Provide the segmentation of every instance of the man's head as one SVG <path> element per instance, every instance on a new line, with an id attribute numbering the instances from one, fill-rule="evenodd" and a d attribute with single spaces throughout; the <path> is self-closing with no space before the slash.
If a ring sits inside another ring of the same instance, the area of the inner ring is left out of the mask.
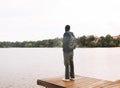
<path id="1" fill-rule="evenodd" d="M 70 30 L 70 25 L 66 25 L 65 28 L 65 30 L 66 32 Z"/>

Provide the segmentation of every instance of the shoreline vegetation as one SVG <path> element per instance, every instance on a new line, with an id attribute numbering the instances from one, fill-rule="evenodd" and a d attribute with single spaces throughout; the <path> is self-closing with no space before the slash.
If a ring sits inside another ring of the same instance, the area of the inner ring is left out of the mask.
<path id="1" fill-rule="evenodd" d="M 108 34 L 109 35 L 98 37 L 97 37 L 93 35 L 86 36 L 84 35 L 80 37 L 76 38 L 77 42 L 77 46 L 78 48 L 81 47 L 85 48 L 86 47 L 120 47 L 120 35 L 118 36 L 112 36 Z M 24 48 L 31 47 L 36 47 L 40 48 L 49 47 L 62 47 L 62 38 L 53 38 L 55 39 L 50 39 L 35 41 L 29 41 L 17 42 L 19 41 L 14 42 L 6 41 L 0 42 L 0 48 L 4 48 L 19 47 L 23 48 L 26 47 Z"/>

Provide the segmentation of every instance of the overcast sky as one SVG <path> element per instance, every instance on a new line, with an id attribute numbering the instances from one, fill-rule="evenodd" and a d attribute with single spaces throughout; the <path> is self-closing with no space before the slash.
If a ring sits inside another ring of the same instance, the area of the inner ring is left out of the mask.
<path id="1" fill-rule="evenodd" d="M 58 37 L 62 37 L 64 32 L 64 26 L 67 24 L 71 25 L 71 31 L 73 31 L 76 36 L 76 37 L 84 35 L 104 36 L 108 34 L 112 35 L 112 36 L 120 34 L 120 1 L 118 0 L 0 0 L 0 41 L 24 41 L 35 40 L 33 41 L 47 39 Z"/>

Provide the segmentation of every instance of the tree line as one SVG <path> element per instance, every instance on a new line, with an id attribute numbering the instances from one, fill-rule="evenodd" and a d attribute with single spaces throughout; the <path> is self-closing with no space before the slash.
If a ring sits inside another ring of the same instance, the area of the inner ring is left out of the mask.
<path id="1" fill-rule="evenodd" d="M 14 42 L 4 41 L 5 42 L 0 42 L 0 47 L 6 48 L 7 47 L 61 47 L 61 38 L 56 38 L 54 39 L 50 39 L 35 41 L 29 41 L 17 42 L 19 41 Z"/>
<path id="2" fill-rule="evenodd" d="M 108 34 L 108 36 L 107 34 L 104 38 L 104 36 L 98 37 L 93 36 L 95 35 L 85 36 L 84 36 L 77 38 L 77 41 L 78 47 L 119 47 L 120 45 L 120 38 L 115 38 Z"/>
<path id="3" fill-rule="evenodd" d="M 76 37 L 77 43 L 77 47 L 119 47 L 120 45 L 120 38 L 115 38 L 110 35 L 107 35 L 104 37 L 105 36 L 97 37 L 93 35 L 85 36 L 85 35 L 77 38 Z M 1 48 L 14 47 L 62 47 L 62 38 L 56 38 L 54 39 L 50 39 L 35 41 L 29 41 L 17 42 L 19 41 L 14 42 L 4 41 L 5 42 L 0 42 L 0 46 Z"/>

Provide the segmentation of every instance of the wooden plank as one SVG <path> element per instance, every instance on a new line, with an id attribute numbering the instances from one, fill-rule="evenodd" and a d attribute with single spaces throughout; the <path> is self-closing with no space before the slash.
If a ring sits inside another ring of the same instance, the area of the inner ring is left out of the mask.
<path id="1" fill-rule="evenodd" d="M 101 85 L 94 87 L 95 88 L 120 88 L 120 81 L 118 80 L 119 81 L 111 82 L 107 82 Z"/>
<path id="2" fill-rule="evenodd" d="M 37 80 L 37 84 L 43 86 L 47 88 L 66 88 L 55 84 L 52 84 L 52 83 L 40 80 Z"/>
<path id="3" fill-rule="evenodd" d="M 104 84 L 108 82 L 109 82 L 109 81 L 97 79 L 95 78 L 86 77 L 80 76 L 76 76 L 74 81 L 72 81 L 66 82 L 61 79 L 65 77 L 63 76 L 57 76 L 59 77 L 47 78 L 43 79 L 39 79 L 37 80 L 37 84 L 43 86 L 47 88 L 95 88 L 93 87 L 98 88 L 103 88 L 98 86 Z"/>
<path id="4" fill-rule="evenodd" d="M 114 82 L 113 82 L 110 84 L 103 87 L 104 88 L 120 88 L 120 81 L 119 80 Z"/>
<path id="5" fill-rule="evenodd" d="M 104 88 L 114 82 L 110 81 L 107 81 L 109 82 L 106 82 L 101 85 L 101 84 L 94 87 L 92 88 Z"/>

